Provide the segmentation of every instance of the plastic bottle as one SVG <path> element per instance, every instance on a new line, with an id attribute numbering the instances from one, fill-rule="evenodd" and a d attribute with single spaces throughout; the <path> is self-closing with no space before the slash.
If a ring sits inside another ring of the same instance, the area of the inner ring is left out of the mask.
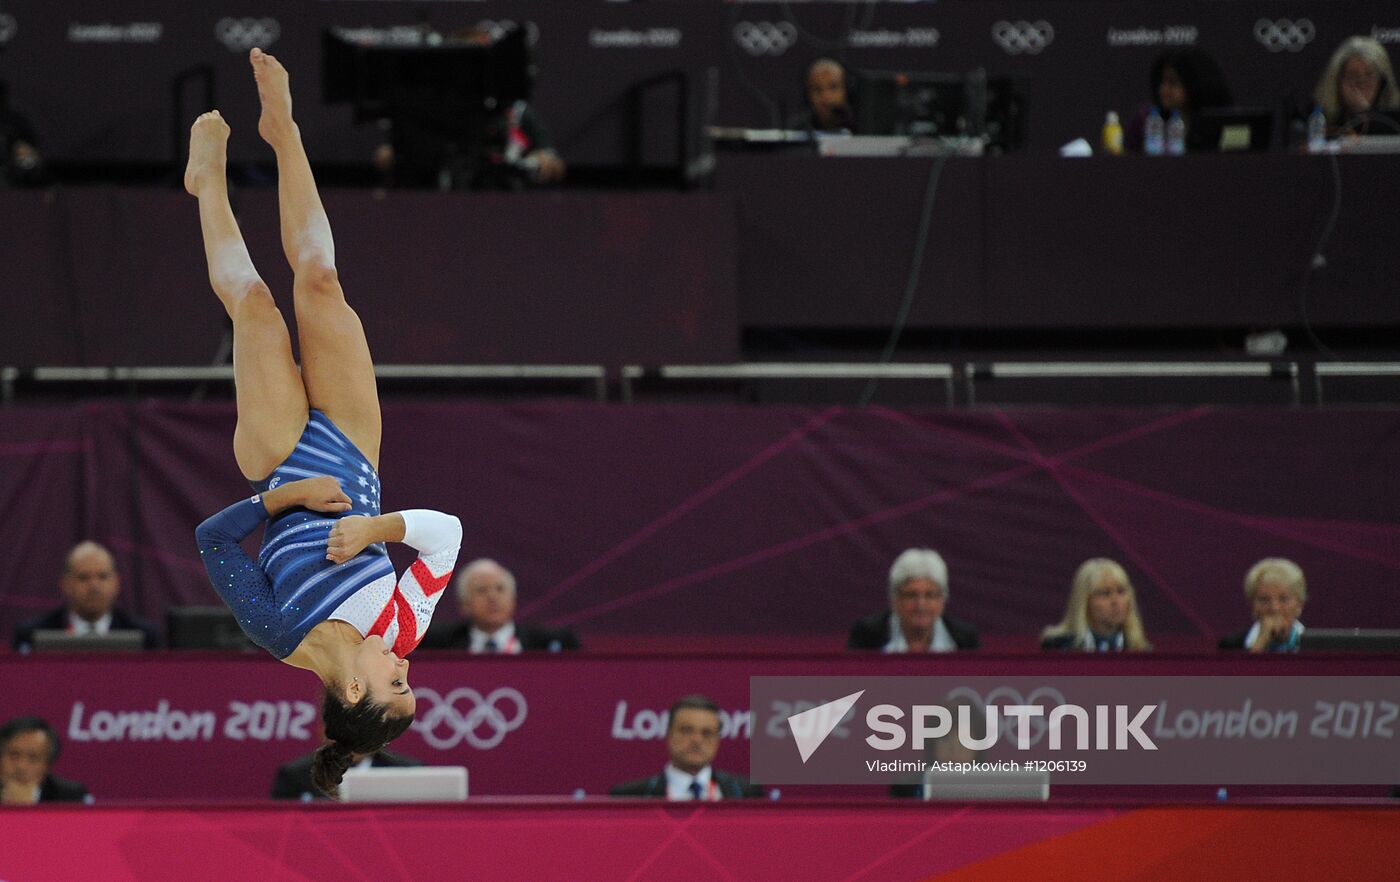
<path id="1" fill-rule="evenodd" d="M 1151 110 L 1145 124 L 1144 143 L 1144 151 L 1147 156 L 1162 156 L 1165 150 L 1165 124 L 1158 109 L 1154 106 Z"/>
<path id="2" fill-rule="evenodd" d="M 1108 111 L 1106 117 L 1102 132 L 1102 145 L 1105 152 L 1109 155 L 1121 155 L 1123 151 L 1123 130 L 1118 116 L 1115 111 Z"/>
<path id="3" fill-rule="evenodd" d="M 1307 147 L 1309 153 L 1322 153 L 1327 151 L 1327 122 L 1322 107 L 1315 105 L 1308 119 L 1307 130 Z"/>
<path id="4" fill-rule="evenodd" d="M 1174 110 L 1166 127 L 1166 154 L 1173 156 L 1180 156 L 1185 154 L 1185 123 L 1179 111 Z"/>

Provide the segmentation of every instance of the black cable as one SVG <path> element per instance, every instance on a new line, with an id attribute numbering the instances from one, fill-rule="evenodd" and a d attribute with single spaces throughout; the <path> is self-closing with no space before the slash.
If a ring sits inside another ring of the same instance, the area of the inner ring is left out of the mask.
<path id="1" fill-rule="evenodd" d="M 931 224 L 939 179 L 950 154 L 945 152 L 935 159 L 927 184 L 922 212 L 916 236 L 915 249 L 902 300 L 888 339 L 878 365 L 882 367 L 891 363 L 915 300 L 930 233 Z M 871 376 L 856 406 L 863 408 L 872 400 L 879 378 Z"/>
<path id="2" fill-rule="evenodd" d="M 1314 271 L 1326 267 L 1326 261 L 1323 251 L 1334 230 L 1339 217 L 1342 203 L 1342 189 L 1339 163 L 1336 154 L 1330 154 L 1328 158 L 1333 182 L 1333 202 L 1331 210 L 1322 232 L 1304 270 L 1300 284 L 1299 297 L 1299 315 L 1305 335 L 1316 350 L 1332 361 L 1340 360 L 1336 353 L 1324 344 L 1313 328 L 1309 319 L 1307 305 L 1310 278 Z"/>
<path id="3" fill-rule="evenodd" d="M 1342 203 L 1342 185 L 1339 162 L 1336 153 L 1328 155 L 1333 184 L 1333 205 L 1329 216 L 1302 276 L 1299 293 L 1299 315 L 1305 335 L 1316 350 L 1330 360 L 1339 361 L 1340 357 L 1324 344 L 1311 325 L 1307 306 L 1310 279 L 1313 272 L 1326 267 L 1325 247 L 1333 233 L 1340 214 Z M 1338 130 L 1344 133 L 1356 133 L 1358 125 L 1380 122 L 1400 134 L 1400 124 L 1388 117 L 1363 113 L 1348 119 Z"/>

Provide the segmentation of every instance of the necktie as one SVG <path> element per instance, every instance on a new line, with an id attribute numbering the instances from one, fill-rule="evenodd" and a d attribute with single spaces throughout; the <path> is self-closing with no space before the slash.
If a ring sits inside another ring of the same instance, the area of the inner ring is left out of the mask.
<path id="1" fill-rule="evenodd" d="M 694 780 L 690 783 L 689 788 L 693 800 L 701 800 L 702 788 L 698 780 Z"/>
<path id="2" fill-rule="evenodd" d="M 493 638 L 486 640 L 484 649 L 488 653 L 499 653 L 499 647 Z"/>

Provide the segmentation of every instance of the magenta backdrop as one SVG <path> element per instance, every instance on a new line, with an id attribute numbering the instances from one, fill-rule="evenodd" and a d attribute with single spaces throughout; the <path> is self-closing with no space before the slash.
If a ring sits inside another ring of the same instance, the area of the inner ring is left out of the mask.
<path id="1" fill-rule="evenodd" d="M 778 656 L 574 656 L 486 657 L 420 651 L 414 655 L 411 678 L 418 701 L 416 726 L 394 743 L 394 748 L 434 765 L 466 765 L 474 796 L 603 794 L 613 784 L 658 773 L 666 759 L 663 715 L 678 696 L 700 690 L 711 695 L 722 710 L 722 742 L 715 766 L 748 774 L 750 676 L 861 676 L 865 675 L 1015 676 L 1394 675 L 1396 659 L 1206 657 L 1156 656 L 1116 658 L 1075 655 L 1033 656 L 884 657 L 876 655 Z M 268 796 L 276 766 L 319 745 L 316 712 L 319 688 L 314 676 L 277 663 L 265 656 L 159 652 L 129 657 L 0 657 L 3 715 L 38 714 L 54 723 L 65 744 L 55 772 L 84 782 L 99 799 L 248 799 Z M 884 798 L 883 786 L 784 787 L 785 795 Z M 1209 797 L 1212 787 L 1179 788 L 1181 796 Z M 1119 788 L 1136 799 L 1147 789 Z M 1392 779 L 1378 770 L 1379 785 Z"/>

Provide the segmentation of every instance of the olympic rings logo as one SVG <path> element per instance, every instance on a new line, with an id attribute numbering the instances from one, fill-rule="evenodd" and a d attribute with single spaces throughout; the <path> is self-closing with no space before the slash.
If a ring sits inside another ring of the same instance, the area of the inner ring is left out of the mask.
<path id="1" fill-rule="evenodd" d="M 1037 55 L 1050 45 L 1054 38 L 1054 30 L 1050 23 L 1040 19 L 1033 23 L 1022 20 L 1011 22 L 1000 20 L 992 26 L 992 38 L 1007 54 L 1014 55 L 1024 54 Z"/>
<path id="2" fill-rule="evenodd" d="M 16 33 L 18 28 L 16 19 L 12 16 L 8 14 L 0 13 L 0 45 L 4 45 L 9 43 Z"/>
<path id="3" fill-rule="evenodd" d="M 477 750 L 489 750 L 500 744 L 508 733 L 520 728 L 527 716 L 527 701 L 517 689 L 501 686 L 483 698 L 479 692 L 468 687 L 460 687 L 450 692 L 445 698 L 430 688 L 418 688 L 413 691 L 419 702 L 426 701 L 433 706 L 410 727 L 419 733 L 425 742 L 440 750 L 450 749 L 464 741 Z M 508 718 L 498 705 L 511 705 L 511 713 Z M 465 713 L 457 708 L 460 701 L 464 703 Z M 440 734 L 439 729 L 445 729 L 445 734 Z"/>
<path id="4" fill-rule="evenodd" d="M 225 17 L 219 20 L 215 27 L 215 36 L 230 52 L 243 52 L 255 47 L 267 48 L 277 41 L 280 35 L 280 25 L 275 19 L 269 18 L 254 19 Z"/>
<path id="5" fill-rule="evenodd" d="M 1258 19 L 1254 26 L 1254 35 L 1257 41 L 1271 52 L 1275 53 L 1286 50 L 1290 52 L 1299 52 L 1316 38 L 1316 28 L 1310 19 L 1303 18 L 1295 21 L 1284 19 L 1273 20 L 1265 19 Z"/>
<path id="6" fill-rule="evenodd" d="M 510 20 L 493 21 L 486 18 L 476 23 L 476 29 L 490 35 L 492 40 L 499 40 L 510 30 L 521 27 L 517 22 Z M 537 45 L 540 35 L 539 26 L 533 21 L 527 21 L 523 26 L 526 36 L 527 45 L 533 47 Z"/>
<path id="7" fill-rule="evenodd" d="M 948 693 L 947 702 L 952 703 L 959 698 L 969 698 L 978 711 L 984 711 L 987 704 L 1024 705 L 1042 705 L 1050 707 L 1066 704 L 1066 700 L 1062 693 L 1051 687 L 1037 687 L 1024 697 L 1011 687 L 997 687 L 986 695 L 985 699 L 969 687 L 960 687 Z M 1027 746 L 1033 746 L 1043 739 L 1048 728 L 1046 716 L 1028 718 L 1032 734 Z M 1000 737 L 1010 739 L 1015 737 L 1015 730 L 1019 724 L 1017 718 L 1002 716 L 999 727 Z"/>
<path id="8" fill-rule="evenodd" d="M 756 57 L 765 55 L 778 56 L 783 54 L 797 43 L 797 28 L 789 22 L 756 22 L 741 21 L 735 27 L 733 33 L 736 43 L 749 54 Z"/>

